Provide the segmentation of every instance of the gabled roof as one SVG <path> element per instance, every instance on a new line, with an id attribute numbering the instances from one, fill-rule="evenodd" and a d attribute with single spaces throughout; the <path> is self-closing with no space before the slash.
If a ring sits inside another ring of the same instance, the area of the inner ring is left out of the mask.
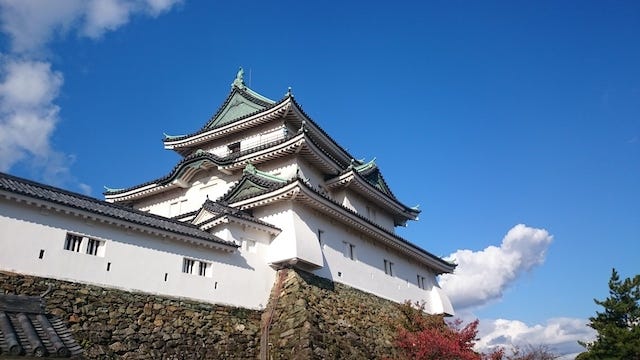
<path id="1" fill-rule="evenodd" d="M 255 218 L 247 212 L 224 204 L 207 199 L 200 209 L 196 211 L 193 215 L 192 223 L 203 229 L 208 229 L 224 223 L 234 222 L 250 226 L 257 229 L 266 231 L 266 232 L 275 236 L 281 232 L 281 229 L 273 225 L 259 219 Z"/>
<path id="2" fill-rule="evenodd" d="M 61 358 L 80 355 L 82 353 L 82 349 L 73 338 L 71 333 L 62 320 L 46 313 L 43 299 L 38 296 L 32 296 L 0 294 L 0 357 L 7 356 L 19 356 Z"/>
<path id="3" fill-rule="evenodd" d="M 283 186 L 290 182 L 287 180 L 278 178 L 267 173 L 258 170 L 250 164 L 243 171 L 243 175 L 236 185 L 231 188 L 228 192 L 221 197 L 220 201 L 228 204 L 252 197 L 254 196 Z"/>
<path id="4" fill-rule="evenodd" d="M 325 185 L 330 189 L 348 186 L 352 189 L 366 196 L 375 202 L 391 211 L 394 216 L 396 225 L 404 225 L 408 219 L 415 220 L 420 212 L 417 208 L 409 207 L 399 201 L 390 190 L 379 169 L 375 163 L 375 158 L 367 163 L 360 161 L 355 161 L 343 172 L 337 176 L 326 180 Z"/>
<path id="5" fill-rule="evenodd" d="M 53 208 L 63 208 L 79 215 L 88 214 L 101 219 L 110 219 L 113 223 L 135 225 L 135 227 L 143 227 L 147 229 L 154 229 L 157 234 L 171 234 L 178 239 L 189 240 L 198 240 L 198 243 L 231 251 L 238 246 L 234 243 L 223 240 L 190 224 L 176 220 L 144 212 L 131 208 L 111 203 L 76 193 L 35 182 L 0 172 L 0 195 L 6 198 L 18 200 L 31 199 L 40 203 L 44 203 Z"/>
<path id="6" fill-rule="evenodd" d="M 223 104 L 214 115 L 205 125 L 202 130 L 214 128 L 227 124 L 241 117 L 261 111 L 274 105 L 274 101 L 265 98 L 253 91 L 247 87 L 239 88 L 234 85 L 231 92 Z"/>
<path id="7" fill-rule="evenodd" d="M 200 130 L 195 133 L 187 135 L 171 136 L 165 134 L 165 142 L 180 140 L 196 135 L 203 132 L 223 126 L 238 120 L 257 113 L 274 106 L 276 102 L 254 91 L 245 85 L 243 78 L 243 71 L 241 67 L 234 81 L 231 86 L 231 91 L 221 106 Z"/>
<path id="8" fill-rule="evenodd" d="M 359 165 L 353 167 L 356 172 L 360 175 L 370 184 L 379 190 L 393 199 L 397 199 L 391 191 L 383 177 L 378 167 L 375 163 L 375 158 L 370 161 L 370 162 Z"/>

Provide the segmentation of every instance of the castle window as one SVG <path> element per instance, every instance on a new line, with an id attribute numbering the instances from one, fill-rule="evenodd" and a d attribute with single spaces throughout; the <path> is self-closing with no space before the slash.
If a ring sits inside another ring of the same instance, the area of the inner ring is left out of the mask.
<path id="1" fill-rule="evenodd" d="M 384 259 L 385 274 L 392 276 L 393 276 L 393 267 L 394 263 L 386 259 Z"/>
<path id="2" fill-rule="evenodd" d="M 192 274 L 195 262 L 195 260 L 185 258 L 184 260 L 183 258 L 183 263 L 182 272 L 185 273 Z"/>
<path id="3" fill-rule="evenodd" d="M 104 242 L 99 240 L 89 238 L 87 244 L 87 246 L 86 253 L 90 255 L 96 256 L 101 255 L 99 250 L 104 244 Z"/>
<path id="4" fill-rule="evenodd" d="M 64 249 L 67 250 L 76 252 L 80 252 L 80 249 L 82 241 L 82 236 L 73 234 L 67 233 Z"/>
<path id="5" fill-rule="evenodd" d="M 169 217 L 174 217 L 182 214 L 184 208 L 187 201 L 185 198 L 184 200 L 180 200 L 172 203 L 171 202 L 169 211 L 170 211 Z"/>
<path id="6" fill-rule="evenodd" d="M 235 153 L 240 152 L 240 142 L 236 142 L 236 143 L 229 144 L 228 147 L 229 153 Z"/>
<path id="7" fill-rule="evenodd" d="M 356 246 L 355 245 L 348 242 L 344 242 L 345 246 L 345 257 L 346 257 L 352 260 L 357 260 L 356 253 L 356 249 L 355 251 Z"/>
<path id="8" fill-rule="evenodd" d="M 204 262 L 199 262 L 198 275 L 201 276 L 207 276 L 209 272 L 209 267 L 210 269 L 211 264 Z"/>
<path id="9" fill-rule="evenodd" d="M 255 253 L 256 251 L 256 241 L 254 240 L 248 239 L 244 239 L 243 242 L 243 249 L 250 253 Z"/>
<path id="10" fill-rule="evenodd" d="M 318 243 L 321 245 L 322 245 L 322 236 L 324 233 L 324 231 L 320 229 L 318 229 L 317 232 Z"/>
<path id="11" fill-rule="evenodd" d="M 377 219 L 377 212 L 375 208 L 368 206 L 366 206 L 367 216 L 369 220 L 376 221 Z"/>
<path id="12" fill-rule="evenodd" d="M 196 260 L 192 259 L 184 258 L 183 261 L 182 272 L 188 274 L 192 274 L 205 277 L 212 277 L 211 270 L 211 263 Z"/>
<path id="13" fill-rule="evenodd" d="M 417 284 L 419 288 L 424 289 L 425 289 L 425 278 L 419 274 L 417 276 Z"/>

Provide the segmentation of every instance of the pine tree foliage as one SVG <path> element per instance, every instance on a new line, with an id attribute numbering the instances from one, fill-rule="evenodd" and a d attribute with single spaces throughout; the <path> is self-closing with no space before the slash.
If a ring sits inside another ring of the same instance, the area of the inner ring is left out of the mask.
<path id="1" fill-rule="evenodd" d="M 613 269 L 609 284 L 609 296 L 604 300 L 594 300 L 596 304 L 604 308 L 604 312 L 596 312 L 596 316 L 590 318 L 589 326 L 598 332 L 595 342 L 589 344 L 581 343 L 588 350 L 578 356 L 576 360 L 590 360 L 594 359 L 611 360 L 640 360 L 640 274 L 634 277 L 621 280 L 617 271 Z"/>

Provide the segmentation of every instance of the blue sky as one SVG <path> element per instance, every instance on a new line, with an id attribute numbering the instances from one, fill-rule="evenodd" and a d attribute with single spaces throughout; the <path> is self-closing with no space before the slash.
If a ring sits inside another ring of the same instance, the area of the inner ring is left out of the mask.
<path id="1" fill-rule="evenodd" d="M 472 298 L 473 305 L 461 313 L 481 318 L 485 334 L 505 337 L 511 332 L 514 343 L 558 326 L 569 339 L 562 343 L 539 337 L 565 354 L 576 350 L 574 337 L 587 336 L 580 327 L 597 309 L 592 299 L 605 297 L 612 266 L 625 277 L 640 273 L 640 99 L 640 3 L 632 1 L 609 3 L 592 1 L 540 2 L 370 2 L 366 5 L 337 2 L 222 2 L 154 0 L 58 1 L 1 1 L 0 170 L 100 197 L 104 186 L 127 187 L 165 175 L 180 158 L 162 147 L 162 134 L 187 134 L 200 128 L 224 100 L 239 66 L 244 67 L 246 82 L 255 90 L 272 99 L 281 99 L 289 86 L 306 112 L 353 155 L 368 160 L 375 157 L 396 196 L 409 205 L 421 204 L 421 218 L 398 233 L 438 255 L 447 256 L 468 248 L 480 269 L 491 269 L 499 260 L 486 249 L 501 249 L 503 238 L 517 223 L 546 232 L 544 241 L 533 246 L 526 236 L 520 245 L 534 251 L 515 253 L 524 256 L 544 255 L 529 266 L 513 265 L 514 277 L 498 285 L 497 293 L 484 299 Z"/>

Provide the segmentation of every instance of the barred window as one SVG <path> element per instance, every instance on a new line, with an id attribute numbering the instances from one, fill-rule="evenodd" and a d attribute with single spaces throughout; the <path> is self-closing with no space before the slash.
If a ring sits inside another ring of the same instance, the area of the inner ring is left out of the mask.
<path id="1" fill-rule="evenodd" d="M 201 276 L 207 276 L 209 267 L 210 267 L 210 264 L 205 262 L 199 262 L 199 268 L 198 275 Z"/>
<path id="2" fill-rule="evenodd" d="M 191 274 L 193 273 L 193 269 L 195 262 L 195 260 L 185 258 L 183 261 L 183 263 L 182 272 L 185 273 Z"/>
<path id="3" fill-rule="evenodd" d="M 64 249 L 67 250 L 76 252 L 80 252 L 80 249 L 83 237 L 82 236 L 73 234 L 67 233 Z"/>
<path id="4" fill-rule="evenodd" d="M 88 239 L 87 248 L 86 253 L 90 255 L 94 255 L 94 256 L 98 255 L 98 249 L 101 244 L 101 241 L 94 239 Z"/>

